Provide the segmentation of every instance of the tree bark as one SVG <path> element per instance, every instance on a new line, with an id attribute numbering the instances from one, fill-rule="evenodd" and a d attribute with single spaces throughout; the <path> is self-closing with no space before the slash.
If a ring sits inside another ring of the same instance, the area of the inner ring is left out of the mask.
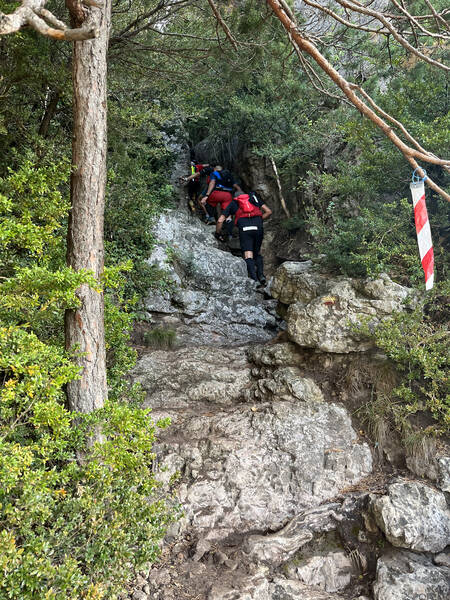
<path id="1" fill-rule="evenodd" d="M 75 270 L 90 270 L 99 281 L 104 269 L 104 252 L 103 233 L 106 172 L 107 132 L 107 55 L 111 8 L 111 0 L 106 0 L 101 10 L 91 7 L 84 25 L 98 28 L 99 36 L 92 40 L 75 42 L 73 54 L 73 109 L 74 117 L 72 150 L 74 169 L 71 179 L 71 210 L 69 219 L 67 253 L 67 264 Z M 66 311 L 65 324 L 66 348 L 77 350 L 77 362 L 81 368 L 81 379 L 69 383 L 67 389 L 68 404 L 71 410 L 86 413 L 102 407 L 107 397 L 103 294 L 87 285 L 82 285 L 77 292 L 81 305 L 79 309 Z"/>

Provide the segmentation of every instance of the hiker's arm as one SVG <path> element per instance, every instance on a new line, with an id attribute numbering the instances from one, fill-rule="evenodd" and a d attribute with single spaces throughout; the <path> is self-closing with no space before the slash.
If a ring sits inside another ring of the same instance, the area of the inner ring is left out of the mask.
<path id="1" fill-rule="evenodd" d="M 215 179 L 211 179 L 209 185 L 208 184 L 208 189 L 206 195 L 202 197 L 200 201 L 202 205 L 206 204 L 207 199 L 214 189 L 216 182 L 216 180 Z"/>
<path id="2" fill-rule="evenodd" d="M 272 213 L 272 211 L 267 205 L 263 204 L 261 207 L 262 213 L 262 219 L 264 220 L 268 218 Z"/>
<path id="3" fill-rule="evenodd" d="M 241 194 L 243 194 L 243 191 L 239 184 L 235 183 L 233 185 L 233 189 L 237 192 Z"/>
<path id="4" fill-rule="evenodd" d="M 201 172 L 196 172 L 196 173 L 189 175 L 191 176 L 184 177 L 182 178 L 185 183 L 187 183 L 193 179 L 200 177 Z"/>

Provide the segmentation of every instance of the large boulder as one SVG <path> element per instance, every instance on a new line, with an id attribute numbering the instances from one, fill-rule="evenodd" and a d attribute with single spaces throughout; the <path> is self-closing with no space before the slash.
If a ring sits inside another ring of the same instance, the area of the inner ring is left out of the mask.
<path id="1" fill-rule="evenodd" d="M 259 573 L 245 577 L 239 578 L 232 582 L 228 581 L 224 582 L 220 581 L 214 584 L 208 596 L 207 600 L 297 600 L 301 598 L 303 600 L 344 600 L 343 596 L 328 593 L 318 588 L 308 586 L 296 580 L 288 579 L 279 576 L 274 578 L 269 578 L 263 573 Z"/>
<path id="2" fill-rule="evenodd" d="M 348 415 L 343 407 L 314 400 L 299 402 L 294 399 L 270 404 L 241 404 L 228 409 L 210 405 L 201 412 L 181 418 L 167 431 L 168 445 L 159 449 L 159 454 L 170 455 L 169 472 L 172 465 L 183 474 L 179 489 L 179 496 L 189 522 L 196 531 L 203 531 L 209 538 L 221 538 L 238 531 L 277 529 L 298 512 L 335 496 L 342 488 L 354 484 L 370 473 L 372 465 L 370 450 L 366 444 L 359 442 Z"/>
<path id="3" fill-rule="evenodd" d="M 203 404 L 230 405 L 236 402 L 243 396 L 243 392 L 251 383 L 250 365 L 247 359 L 245 348 L 235 347 L 230 348 L 207 346 L 181 348 L 171 351 L 156 350 L 148 352 L 140 359 L 131 373 L 134 381 L 140 383 L 146 394 L 145 406 L 155 409 L 159 413 L 164 410 L 176 420 L 178 409 L 183 408 L 194 410 Z"/>
<path id="4" fill-rule="evenodd" d="M 436 566 L 426 556 L 406 551 L 390 551 L 380 558 L 377 565 L 376 581 L 374 585 L 374 600 L 448 600 L 450 593 L 450 569 Z"/>
<path id="5" fill-rule="evenodd" d="M 372 327 L 397 310 L 401 310 L 403 302 L 412 291 L 393 282 L 387 275 L 382 275 L 376 280 L 360 280 L 342 277 L 334 278 L 326 277 L 312 270 L 312 265 L 309 261 L 304 263 L 286 262 L 279 267 L 272 281 L 270 290 L 272 295 L 289 308 L 285 312 L 288 336 L 299 346 L 315 348 L 324 352 L 343 353 L 366 350 L 373 345 L 365 336 L 355 330 L 355 326 L 362 322 L 368 322 Z"/>
<path id="6" fill-rule="evenodd" d="M 388 539 L 394 546 L 411 549 L 417 551 L 440 552 L 450 543 L 450 514 L 444 494 L 422 483 L 413 481 L 402 481 L 389 486 L 388 494 L 374 500 L 373 509 L 377 523 Z"/>
<path id="7" fill-rule="evenodd" d="M 267 367 L 264 377 L 253 378 L 252 369 L 243 347 L 214 347 L 183 348 L 170 352 L 154 351 L 142 357 L 133 371 L 133 380 L 141 382 L 147 394 L 146 405 L 152 408 L 154 417 L 171 416 L 173 425 L 161 434 L 157 453 L 166 469 L 163 478 L 168 479 L 176 472 L 181 474 L 178 492 L 185 514 L 185 524 L 207 539 L 222 539 L 234 532 L 277 530 L 295 515 L 337 495 L 341 489 L 356 483 L 369 474 L 372 468 L 371 452 L 367 444 L 359 440 L 348 413 L 343 406 L 325 402 L 320 388 L 309 378 L 302 377 L 298 367 L 277 365 L 292 351 L 292 344 L 269 345 L 260 351 L 255 346 L 249 354 L 259 356 L 259 360 L 276 364 L 272 371 Z"/>
<path id="8" fill-rule="evenodd" d="M 145 301 L 146 310 L 153 316 L 170 315 L 162 322 L 176 328 L 180 344 L 238 344 L 253 341 L 267 341 L 273 336 L 276 326 L 276 320 L 273 300 L 264 300 L 261 294 L 256 291 L 256 283 L 247 277 L 245 261 L 219 249 L 218 243 L 212 235 L 213 231 L 197 219 L 180 210 L 163 213 L 155 225 L 153 233 L 157 242 L 147 263 L 164 273 L 168 283 L 165 291 L 152 291 Z"/>

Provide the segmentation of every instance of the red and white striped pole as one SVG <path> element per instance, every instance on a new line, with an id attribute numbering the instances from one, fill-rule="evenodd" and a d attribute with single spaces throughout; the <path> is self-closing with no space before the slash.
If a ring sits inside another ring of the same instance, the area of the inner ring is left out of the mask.
<path id="1" fill-rule="evenodd" d="M 415 221 L 420 257 L 425 276 L 426 291 L 432 289 L 434 282 L 434 255 L 431 235 L 431 231 L 427 211 L 425 199 L 425 188 L 424 184 L 425 178 L 418 180 L 414 172 L 413 177 L 413 181 L 410 186 L 413 202 Z"/>

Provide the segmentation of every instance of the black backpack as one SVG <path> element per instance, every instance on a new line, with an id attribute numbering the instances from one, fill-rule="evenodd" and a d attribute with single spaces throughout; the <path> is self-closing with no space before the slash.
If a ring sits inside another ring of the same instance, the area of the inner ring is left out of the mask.
<path id="1" fill-rule="evenodd" d="M 217 182 L 216 187 L 221 188 L 227 189 L 231 191 L 233 189 L 234 181 L 234 180 L 230 171 L 226 169 L 222 169 L 224 170 L 218 171 L 220 178 Z"/>

